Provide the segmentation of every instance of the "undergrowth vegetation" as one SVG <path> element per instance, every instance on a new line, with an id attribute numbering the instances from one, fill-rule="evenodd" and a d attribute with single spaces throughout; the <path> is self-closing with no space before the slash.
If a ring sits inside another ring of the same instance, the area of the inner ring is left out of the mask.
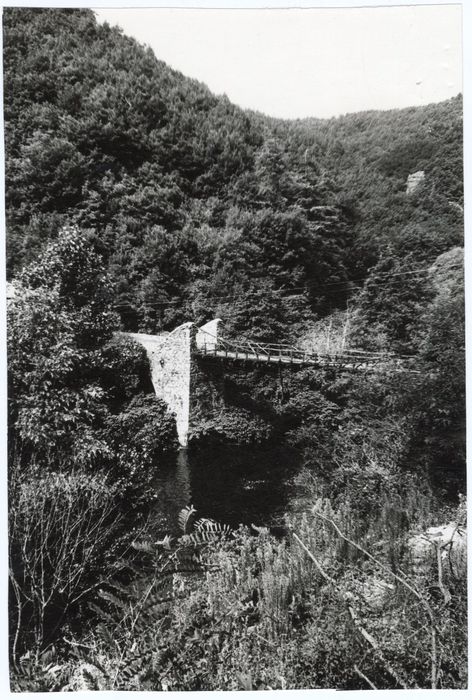
<path id="1" fill-rule="evenodd" d="M 109 307 L 111 288 L 91 239 L 73 227 L 62 230 L 60 240 L 50 245 L 34 265 L 28 266 L 14 284 L 14 297 L 8 301 L 9 401 L 9 563 L 11 660 L 13 669 L 21 657 L 38 664 L 38 656 L 64 634 L 64 630 L 77 624 L 102 582 L 113 575 L 120 559 L 129 548 L 129 534 L 137 526 L 134 521 L 153 498 L 152 485 L 156 461 L 162 452 L 173 450 L 177 444 L 175 422 L 164 403 L 150 393 L 149 365 L 143 349 L 119 334 L 119 320 Z"/>
<path id="2" fill-rule="evenodd" d="M 137 542 L 133 545 L 143 557 L 141 575 L 136 585 L 124 587 L 111 580 L 101 592 L 101 604 L 94 607 L 99 620 L 80 636 L 70 635 L 61 653 L 47 659 L 54 670 L 44 664 L 35 689 L 104 690 L 237 690 L 307 688 L 456 688 L 465 686 L 467 642 L 463 620 L 466 613 L 466 571 L 463 545 L 464 509 L 455 513 L 452 537 L 438 545 L 431 539 L 419 552 L 408 539 L 404 523 L 392 531 L 392 508 L 385 500 L 368 532 L 351 534 L 358 515 L 350 503 L 335 510 L 328 498 L 318 498 L 306 514 L 289 521 L 285 538 L 276 540 L 265 527 L 233 530 L 202 518 L 189 528 L 195 512 L 190 508 L 181 514 L 186 533 L 176 540 L 166 538 L 160 542 Z M 407 520 L 414 521 L 414 507 L 406 504 Z M 20 662 L 16 683 L 22 686 L 22 666 Z"/>

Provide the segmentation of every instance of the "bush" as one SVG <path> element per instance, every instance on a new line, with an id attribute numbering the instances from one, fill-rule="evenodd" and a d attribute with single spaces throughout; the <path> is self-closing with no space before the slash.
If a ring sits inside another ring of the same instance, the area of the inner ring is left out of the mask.
<path id="1" fill-rule="evenodd" d="M 164 453 L 178 448 L 178 442 L 174 415 L 168 412 L 166 404 L 154 395 L 141 394 L 134 397 L 121 412 L 106 418 L 103 434 L 104 442 L 110 447 L 110 455 L 106 462 L 108 473 L 122 494 L 132 495 L 134 506 L 142 499 L 149 503 L 149 494 L 147 490 L 154 478 L 159 457 Z"/>
<path id="2" fill-rule="evenodd" d="M 12 660 L 14 665 L 20 654 L 28 648 L 39 654 L 46 642 L 53 640 L 64 621 L 71 622 L 77 612 L 114 570 L 119 544 L 119 528 L 121 517 L 116 508 L 116 489 L 99 476 L 95 476 L 79 471 L 66 474 L 55 472 L 45 473 L 33 468 L 25 475 L 15 464 L 11 470 L 9 492 L 9 518 Z"/>
<path id="3" fill-rule="evenodd" d="M 137 458 L 147 460 L 150 452 L 176 447 L 171 416 L 166 414 L 164 405 L 153 397 L 139 399 L 141 406 L 133 402 L 136 396 L 152 390 L 149 367 L 144 350 L 125 337 L 117 335 L 120 320 L 110 309 L 109 281 L 105 275 L 91 238 L 75 228 L 65 228 L 60 233 L 58 240 L 49 246 L 37 264 L 24 270 L 15 288 L 17 292 L 8 309 L 9 393 L 11 443 L 19 445 L 28 462 L 30 452 L 34 452 L 36 461 L 42 461 L 46 469 L 102 469 L 114 460 L 120 462 L 119 472 L 127 455 L 136 457 L 128 470 L 136 469 Z M 120 427 L 124 432 L 120 439 L 117 431 Z"/>
<path id="4" fill-rule="evenodd" d="M 202 445 L 217 444 L 259 445 L 265 443 L 274 436 L 274 427 L 265 417 L 255 414 L 244 408 L 231 406 L 225 406 L 212 418 L 198 421 L 192 430 L 189 443 Z"/>
<path id="5" fill-rule="evenodd" d="M 418 569 L 413 566 L 407 549 L 398 546 L 408 534 L 407 525 L 387 534 L 381 531 L 382 521 L 377 520 L 377 540 L 370 539 L 376 524 L 356 542 L 350 533 L 363 530 L 356 525 L 356 510 L 348 506 L 335 511 L 328 499 L 318 499 L 311 512 L 293 519 L 283 540 L 275 539 L 262 527 L 256 537 L 243 527 L 233 533 L 211 521 L 199 520 L 192 526 L 193 509 L 185 510 L 184 536 L 173 542 L 169 537 L 158 543 L 139 542 L 134 545 L 149 559 L 143 570 L 150 572 L 127 588 L 111 585 L 111 593 L 101 594 L 107 604 L 100 624 L 73 642 L 78 650 L 76 664 L 63 660 L 58 668 L 68 667 L 67 689 L 136 690 L 243 690 L 303 688 L 460 688 L 466 685 L 467 630 L 465 623 L 466 597 L 465 568 L 448 567 L 449 544 Z M 386 558 L 389 547 L 398 551 L 395 567 Z"/>

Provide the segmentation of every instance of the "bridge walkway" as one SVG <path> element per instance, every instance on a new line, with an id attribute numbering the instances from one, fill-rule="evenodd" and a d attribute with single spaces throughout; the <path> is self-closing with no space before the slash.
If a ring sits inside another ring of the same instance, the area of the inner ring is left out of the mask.
<path id="1" fill-rule="evenodd" d="M 348 371 L 383 371 L 387 369 L 395 371 L 405 371 L 408 358 L 386 353 L 375 353 L 356 350 L 339 353 L 316 353 L 305 351 L 288 344 L 260 344 L 250 341 L 239 343 L 228 341 L 220 336 L 209 341 L 201 343 L 197 349 L 197 354 L 204 356 L 209 356 L 237 361 L 297 366 L 310 366 L 316 368 L 327 368 L 331 367 Z"/>

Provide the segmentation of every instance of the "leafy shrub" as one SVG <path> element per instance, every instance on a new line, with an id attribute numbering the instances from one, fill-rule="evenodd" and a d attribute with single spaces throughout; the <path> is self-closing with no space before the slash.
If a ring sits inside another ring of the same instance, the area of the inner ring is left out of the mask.
<path id="1" fill-rule="evenodd" d="M 152 483 L 159 457 L 162 453 L 177 449 L 178 442 L 174 415 L 168 412 L 166 404 L 154 395 L 141 394 L 134 397 L 120 413 L 107 416 L 102 434 L 104 441 L 110 449 L 110 455 L 106 461 L 107 471 L 123 493 L 132 494 L 135 505 L 141 498 L 148 502 L 149 495 L 146 489 Z"/>
<path id="2" fill-rule="evenodd" d="M 222 444 L 257 445 L 266 442 L 273 436 L 274 428 L 264 417 L 253 414 L 243 408 L 235 407 L 225 407 L 215 415 L 214 419 L 200 420 L 192 430 L 190 438 L 191 443 L 206 444 Z"/>
<path id="3" fill-rule="evenodd" d="M 466 685 L 465 569 L 448 568 L 449 546 L 446 542 L 440 558 L 432 557 L 427 576 L 412 566 L 406 549 L 393 567 L 386 557 L 386 542 L 369 540 L 356 523 L 356 511 L 348 506 L 335 511 L 329 499 L 318 499 L 311 512 L 292 519 L 283 540 L 274 539 L 265 528 L 255 528 L 257 537 L 244 527 L 234 532 L 209 520 L 197 520 L 193 508 L 183 510 L 180 520 L 185 534 L 173 542 L 168 536 L 158 543 L 138 542 L 135 547 L 149 558 L 143 576 L 125 589 L 112 583 L 102 596 L 107 605 L 102 614 L 102 622 L 75 641 L 76 662 L 59 661 L 59 669 L 69 668 L 67 689 L 148 690 L 238 690 L 304 688 L 460 688 Z M 402 541 L 409 532 L 406 524 L 384 536 L 390 548 Z M 359 542 L 352 539 L 352 531 L 361 532 Z M 44 678 L 44 667 L 36 677 Z"/>
<path id="4" fill-rule="evenodd" d="M 100 383 L 106 394 L 107 405 L 112 413 L 116 413 L 126 408 L 127 404 L 138 395 L 155 393 L 152 384 L 149 360 L 143 346 L 124 334 L 115 333 L 111 338 L 101 349 L 101 355 L 97 369 Z"/>
<path id="5" fill-rule="evenodd" d="M 139 399 L 141 406 L 129 404 L 138 395 L 151 388 L 149 366 L 144 350 L 123 336 L 116 336 L 120 320 L 110 309 L 109 281 L 90 237 L 82 234 L 76 227 L 63 229 L 36 264 L 25 269 L 15 287 L 17 292 L 8 310 L 9 392 L 9 421 L 13 445 L 17 445 L 17 455 L 34 452 L 36 461 L 43 461 L 47 469 L 74 469 L 109 468 L 113 460 L 121 463 L 119 469 L 130 472 L 143 460 L 146 464 L 158 450 L 175 448 L 176 443 L 171 416 L 166 414 L 163 404 L 151 397 Z M 123 465 L 127 456 L 135 461 L 127 468 Z"/>
<path id="6" fill-rule="evenodd" d="M 103 268 L 90 240 L 75 228 L 64 228 L 56 242 L 50 244 L 44 255 L 33 265 L 23 271 L 20 279 L 15 283 L 16 295 L 8 309 L 7 336 L 9 360 L 10 425 L 14 439 L 21 443 L 24 450 L 33 449 L 37 460 L 43 460 L 50 465 L 51 455 L 55 453 L 63 466 L 67 461 L 76 467 L 88 466 L 108 451 L 94 429 L 106 411 L 104 391 L 99 382 L 100 349 L 111 337 L 119 321 L 106 305 L 108 290 Z"/>
<path id="7" fill-rule="evenodd" d="M 116 507 L 116 489 L 99 476 L 95 476 L 79 471 L 67 474 L 55 472 L 42 473 L 41 469 L 32 469 L 25 475 L 16 464 L 10 474 L 9 499 L 9 521 L 12 659 L 15 664 L 19 654 L 30 647 L 40 654 L 44 643 L 53 639 L 66 620 L 70 623 L 74 615 L 104 580 L 111 575 L 119 547 L 119 527 L 121 516 Z"/>
<path id="8" fill-rule="evenodd" d="M 135 591 L 118 591 L 120 598 L 108 597 L 115 612 L 86 637 L 86 646 L 94 652 L 82 655 L 79 667 L 86 663 L 103 673 L 101 689 L 130 690 L 242 690 L 300 688 L 331 688 L 354 689 L 374 688 L 463 687 L 465 683 L 467 640 L 464 614 L 466 602 L 464 570 L 450 570 L 433 560 L 427 576 L 413 569 L 405 548 L 394 568 L 385 557 L 388 547 L 361 534 L 359 543 L 352 539 L 351 530 L 363 531 L 356 524 L 356 511 L 348 506 L 336 511 L 328 499 L 319 499 L 310 513 L 292 519 L 285 539 L 275 540 L 265 528 L 257 528 L 257 537 L 244 527 L 223 538 L 228 531 L 208 521 L 197 521 L 195 533 L 191 531 L 193 510 L 185 513 L 187 533 L 173 545 L 167 537 L 156 546 L 140 545 L 154 560 L 154 574 L 141 581 Z M 385 535 L 391 547 L 404 539 L 408 532 L 406 525 Z M 165 594 L 163 599 L 162 576 L 167 571 Z"/>

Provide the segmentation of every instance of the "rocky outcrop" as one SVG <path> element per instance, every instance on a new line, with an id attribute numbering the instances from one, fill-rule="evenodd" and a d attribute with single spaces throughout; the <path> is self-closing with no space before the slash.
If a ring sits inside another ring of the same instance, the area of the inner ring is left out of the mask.
<path id="1" fill-rule="evenodd" d="M 448 560 L 449 566 L 457 577 L 466 572 L 467 562 L 467 530 L 456 522 L 451 522 L 444 525 L 430 528 L 424 532 L 413 535 L 408 542 L 415 571 L 419 575 L 427 575 L 430 565 L 437 561 L 438 553 L 442 560 Z"/>
<path id="2" fill-rule="evenodd" d="M 406 186 L 406 193 L 409 194 L 413 193 L 424 180 L 425 176 L 425 172 L 421 170 L 415 172 L 408 175 Z"/>

